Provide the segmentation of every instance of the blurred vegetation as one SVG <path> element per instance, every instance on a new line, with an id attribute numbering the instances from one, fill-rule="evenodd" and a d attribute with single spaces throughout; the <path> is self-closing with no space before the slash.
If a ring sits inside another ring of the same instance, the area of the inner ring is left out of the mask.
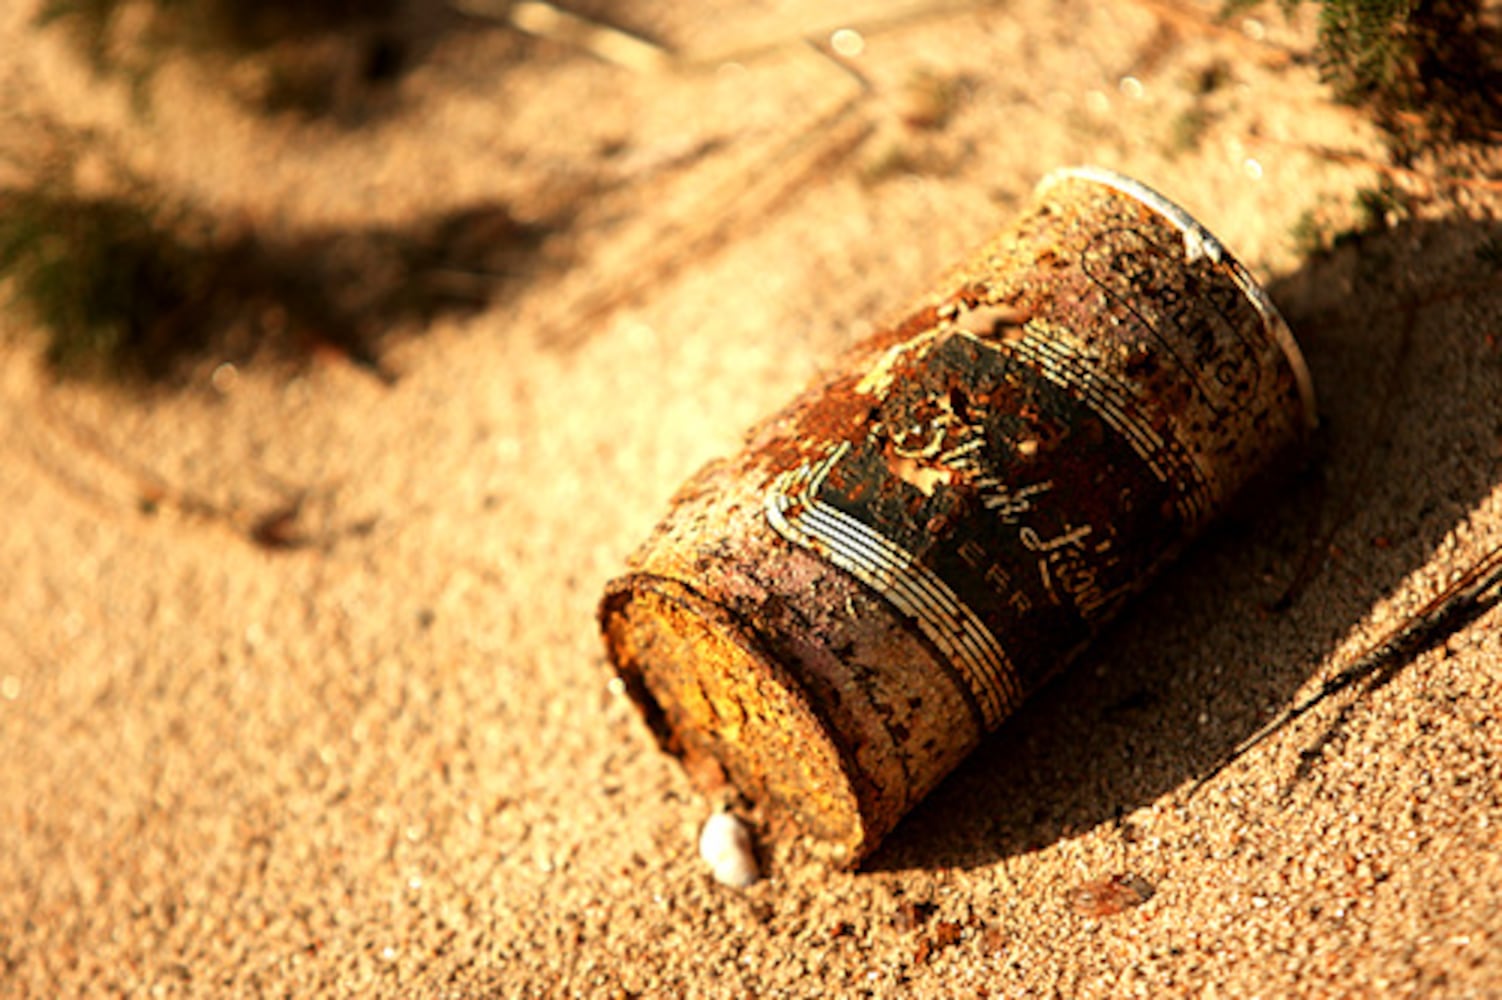
<path id="1" fill-rule="evenodd" d="M 550 227 L 519 223 L 502 205 L 473 205 L 404 227 L 374 227 L 273 235 L 241 225 L 233 230 L 136 182 L 108 196 L 82 194 L 65 181 L 51 180 L 37 186 L 0 189 L 0 272 L 15 303 L 47 331 L 46 359 L 59 374 L 161 380 L 185 373 L 195 361 L 245 361 L 265 355 L 295 362 L 321 350 L 335 352 L 388 381 L 392 376 L 380 357 L 387 338 L 445 315 L 483 309 L 513 279 L 534 274 L 551 261 L 543 246 Z"/>
<path id="2" fill-rule="evenodd" d="M 46 334 L 46 358 L 59 375 L 171 381 L 199 364 L 267 356 L 297 362 L 323 350 L 335 352 L 386 380 L 392 375 L 381 358 L 386 341 L 443 315 L 482 309 L 515 281 L 561 264 L 560 242 L 548 238 L 567 218 L 521 221 L 503 204 L 473 204 L 404 225 L 290 231 L 212 215 L 136 178 L 110 158 L 107 142 L 51 122 L 1 112 L 12 146 L 24 151 L 0 188 L 0 290 Z M 42 0 L 36 23 L 65 31 L 94 69 L 130 79 L 143 106 L 151 76 L 171 58 L 189 58 L 222 89 L 260 111 L 291 111 L 357 125 L 386 104 L 380 91 L 454 28 L 473 23 L 446 4 L 414 0 Z M 106 176 L 79 187 L 79 163 L 89 161 L 98 175 L 102 157 Z"/>
<path id="3" fill-rule="evenodd" d="M 182 53 L 198 61 L 250 66 L 253 71 L 222 82 L 240 98 L 267 111 L 292 111 L 314 116 L 350 114 L 374 88 L 395 79 L 444 26 L 463 20 L 442 4 L 405 4 L 398 0 L 44 0 L 37 23 L 65 27 L 96 71 L 120 72 L 136 84 L 138 97 L 144 97 L 146 84 L 168 53 Z"/>
<path id="4" fill-rule="evenodd" d="M 475 205 L 406 226 L 293 233 L 258 231 L 252 223 L 226 223 L 130 178 L 84 192 L 72 184 L 71 162 L 29 171 L 42 182 L 0 188 L 0 284 L 48 333 L 47 357 L 59 372 L 168 378 L 195 359 L 242 360 L 266 352 L 293 358 L 327 347 L 388 378 L 380 356 L 384 338 L 445 313 L 482 308 L 512 279 L 560 264 L 550 236 L 566 219 L 523 224 L 502 205 Z M 230 91 L 263 109 L 358 120 L 370 106 L 369 95 L 398 76 L 446 31 L 472 22 L 439 0 L 42 0 L 39 21 L 66 29 L 93 65 L 145 84 L 168 55 L 183 55 L 211 68 Z M 1318 66 L 1340 98 L 1367 107 L 1394 134 L 1399 155 L 1433 135 L 1495 138 L 1502 116 L 1502 40 L 1484 0 L 1276 0 L 1285 11 L 1318 2 Z M 1404 214 L 1396 194 L 1386 188 L 1361 192 L 1356 225 L 1341 231 L 1311 213 L 1296 235 L 1308 252 L 1319 253 Z M 904 121 L 915 131 L 943 125 L 960 93 L 957 82 L 930 72 L 910 79 L 904 88 Z M 1172 155 L 1196 148 L 1213 119 L 1198 104 L 1168 125 L 1164 148 Z M 901 148 L 873 161 L 875 173 L 923 168 L 942 171 Z M 1217 62 L 1193 85 L 1202 97 L 1225 84 L 1231 69 Z M 1264 0 L 1225 0 L 1227 13 L 1245 12 Z M 74 159 L 89 142 L 68 140 Z"/>
<path id="5" fill-rule="evenodd" d="M 160 39 L 233 51 L 252 51 L 292 38 L 342 31 L 388 18 L 396 8 L 396 0 L 149 0 L 148 8 L 153 16 L 148 26 Z M 142 0 L 45 0 L 38 17 L 41 24 L 64 19 L 74 22 L 91 53 L 103 61 L 109 57 L 106 44 L 112 22 L 125 9 L 142 6 Z"/>
<path id="6" fill-rule="evenodd" d="M 1321 206 L 1305 210 L 1292 227 L 1291 235 L 1299 255 L 1306 257 L 1319 257 L 1351 244 L 1359 244 L 1368 237 L 1390 230 L 1412 218 L 1411 197 L 1388 180 L 1375 185 L 1358 189 L 1355 193 L 1348 212 L 1325 212 Z M 1343 223 L 1333 222 L 1332 215 L 1344 219 Z"/>
<path id="7" fill-rule="evenodd" d="M 1341 100 L 1370 108 L 1380 123 L 1396 134 L 1410 134 L 1416 129 L 1463 139 L 1488 138 L 1502 123 L 1502 33 L 1483 0 L 1319 0 L 1319 42 L 1317 58 L 1321 73 Z M 1261 0 L 1228 0 L 1227 14 L 1243 12 Z M 1311 0 L 1279 0 L 1285 12 Z"/>
<path id="8" fill-rule="evenodd" d="M 128 200 L 95 200 L 51 190 L 12 190 L 0 192 L 0 272 L 10 276 L 17 301 L 49 329 L 48 360 L 59 370 L 74 373 L 87 369 L 116 367 L 139 350 L 143 363 L 173 341 L 177 317 L 185 317 L 186 305 L 201 298 L 204 290 L 194 286 L 202 276 L 191 249 L 168 233 L 168 228 L 140 205 Z"/>

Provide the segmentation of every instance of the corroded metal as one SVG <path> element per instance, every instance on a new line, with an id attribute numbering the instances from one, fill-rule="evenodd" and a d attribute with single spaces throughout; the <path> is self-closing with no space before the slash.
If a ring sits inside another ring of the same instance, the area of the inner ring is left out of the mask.
<path id="1" fill-rule="evenodd" d="M 611 660 L 660 741 L 707 787 L 727 780 L 761 808 L 773 831 L 809 834 L 850 865 L 866 855 L 915 803 L 1089 640 L 1242 486 L 1300 438 L 1313 422 L 1313 395 L 1301 356 L 1280 316 L 1244 269 L 1190 216 L 1144 186 L 1105 171 L 1082 169 L 1051 174 L 1024 215 L 907 320 L 859 345 L 831 375 L 753 431 L 743 452 L 702 469 L 674 498 L 670 514 L 606 593 L 600 616 Z"/>

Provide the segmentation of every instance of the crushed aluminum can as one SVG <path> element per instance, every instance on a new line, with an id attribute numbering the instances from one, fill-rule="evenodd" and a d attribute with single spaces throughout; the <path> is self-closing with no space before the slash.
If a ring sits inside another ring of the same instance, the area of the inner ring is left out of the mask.
<path id="1" fill-rule="evenodd" d="M 771 835 L 805 834 L 835 862 L 852 866 L 985 737 L 1064 664 L 1253 478 L 1302 440 L 1314 423 L 1314 393 L 1300 351 L 1276 309 L 1244 268 L 1188 213 L 1136 181 L 1096 168 L 1077 168 L 1048 175 L 1024 214 L 906 320 L 858 345 L 825 379 L 752 431 L 743 452 L 705 467 L 674 497 L 669 514 L 606 593 L 599 612 L 609 657 L 657 739 L 708 790 L 728 782 L 760 809 Z"/>

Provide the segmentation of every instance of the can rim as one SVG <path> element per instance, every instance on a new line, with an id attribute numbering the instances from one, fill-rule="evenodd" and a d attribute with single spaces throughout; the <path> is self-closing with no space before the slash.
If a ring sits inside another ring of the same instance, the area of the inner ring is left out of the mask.
<path id="1" fill-rule="evenodd" d="M 1122 193 L 1151 209 L 1184 234 L 1186 259 L 1190 262 L 1203 258 L 1228 266 L 1235 281 L 1258 311 L 1271 334 L 1288 361 L 1298 387 L 1306 429 L 1313 430 L 1318 424 L 1316 399 L 1311 376 L 1301 350 L 1284 318 L 1264 289 L 1210 231 L 1181 206 L 1144 183 L 1109 169 L 1091 165 L 1058 168 L 1043 177 L 1035 189 L 1039 193 L 1070 179 L 1099 183 Z"/>

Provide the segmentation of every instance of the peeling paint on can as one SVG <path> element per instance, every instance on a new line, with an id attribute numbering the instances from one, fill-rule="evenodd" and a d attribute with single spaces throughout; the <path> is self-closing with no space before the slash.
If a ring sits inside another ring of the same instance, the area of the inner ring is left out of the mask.
<path id="1" fill-rule="evenodd" d="M 1314 397 L 1302 357 L 1282 318 L 1244 268 L 1190 215 L 1140 183 L 1097 168 L 1050 174 L 1023 215 L 907 320 L 857 346 L 832 374 L 752 431 L 745 450 L 702 469 L 674 498 L 669 515 L 606 593 L 599 612 L 610 658 L 657 738 L 706 788 L 729 782 L 762 809 L 774 835 L 807 834 L 839 863 L 855 864 L 984 737 L 1080 650 L 1160 568 L 1314 424 Z"/>

